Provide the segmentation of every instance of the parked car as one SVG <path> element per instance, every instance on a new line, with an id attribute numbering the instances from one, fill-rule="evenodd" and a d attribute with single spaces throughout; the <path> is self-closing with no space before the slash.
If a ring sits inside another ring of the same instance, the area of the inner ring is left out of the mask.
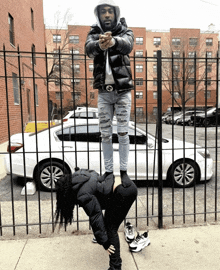
<path id="1" fill-rule="evenodd" d="M 87 107 L 89 108 L 84 107 L 80 107 L 75 110 L 71 111 L 67 111 L 69 112 L 63 117 L 63 122 L 65 122 L 71 119 L 77 118 L 84 119 L 98 119 L 98 108 L 93 108 Z"/>
<path id="2" fill-rule="evenodd" d="M 175 121 L 184 113 L 181 111 L 177 111 L 179 112 L 172 113 L 166 118 L 165 123 L 170 124 L 175 124 Z"/>
<path id="3" fill-rule="evenodd" d="M 188 125 L 188 126 L 192 125 L 191 120 L 191 116 L 196 115 L 200 113 L 202 113 L 205 111 L 197 111 L 194 110 L 190 111 L 186 111 L 185 114 L 180 115 L 180 117 L 176 119 L 175 124 L 180 125 Z"/>
<path id="4" fill-rule="evenodd" d="M 48 190 L 54 189 L 56 180 L 65 173 L 73 173 L 76 166 L 83 168 L 89 168 L 100 172 L 100 165 L 104 171 L 104 165 L 100 140 L 100 133 L 97 119 L 90 119 L 87 127 L 87 120 L 83 119 L 75 119 L 76 125 L 67 122 L 36 133 L 32 133 L 16 134 L 11 136 L 8 150 L 11 154 L 5 154 L 5 163 L 6 171 L 15 175 L 34 179 L 43 189 Z M 178 140 L 162 139 L 162 153 L 163 169 L 162 176 L 163 180 L 169 180 L 179 187 L 188 187 L 201 180 L 210 179 L 212 176 L 213 161 L 208 151 L 201 147 L 196 145 Z M 128 164 L 128 174 L 132 180 L 148 180 L 157 179 L 158 173 L 157 151 L 158 147 L 158 140 L 152 135 L 138 128 L 135 129 L 134 122 L 129 122 L 130 150 Z M 119 159 L 119 147 L 117 133 L 117 124 L 114 120 L 113 127 L 114 169 L 115 176 L 120 176 Z M 185 150 L 182 149 L 185 144 Z M 24 144 L 22 139 L 24 136 Z"/>
<path id="5" fill-rule="evenodd" d="M 191 125 L 202 126 L 206 126 L 215 125 L 217 120 L 217 124 L 220 124 L 220 108 L 212 107 L 213 108 L 209 108 L 206 112 L 199 113 L 201 114 L 196 114 L 195 116 L 191 116 Z"/>

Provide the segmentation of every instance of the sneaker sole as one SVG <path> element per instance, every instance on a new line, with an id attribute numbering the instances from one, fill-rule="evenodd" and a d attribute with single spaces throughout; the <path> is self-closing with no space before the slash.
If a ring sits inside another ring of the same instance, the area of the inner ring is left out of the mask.
<path id="1" fill-rule="evenodd" d="M 139 252 L 146 247 L 150 245 L 150 240 L 149 240 L 141 246 L 135 248 L 129 247 L 130 251 L 133 252 Z"/>
<path id="2" fill-rule="evenodd" d="M 125 235 L 125 239 L 127 243 L 131 243 L 135 238 L 131 239 L 128 239 Z"/>

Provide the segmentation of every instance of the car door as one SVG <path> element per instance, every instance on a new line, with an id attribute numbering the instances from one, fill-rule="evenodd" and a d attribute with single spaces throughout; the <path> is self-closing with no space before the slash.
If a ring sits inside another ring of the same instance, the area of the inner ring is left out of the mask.
<path id="1" fill-rule="evenodd" d="M 100 162 L 101 150 L 100 135 L 99 128 L 97 124 L 92 125 L 88 125 L 84 124 L 85 125 L 81 125 L 71 126 L 62 130 L 58 131 L 56 134 L 59 139 L 59 146 L 61 150 L 64 154 L 64 156 L 68 163 L 71 164 L 71 167 L 74 168 L 77 166 L 81 168 L 87 168 L 95 170 L 98 172 L 100 171 Z"/>

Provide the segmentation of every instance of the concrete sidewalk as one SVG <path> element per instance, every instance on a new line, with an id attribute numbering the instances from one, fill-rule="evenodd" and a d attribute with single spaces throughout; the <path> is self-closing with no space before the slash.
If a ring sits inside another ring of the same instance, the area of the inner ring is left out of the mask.
<path id="1" fill-rule="evenodd" d="M 123 262 L 122 270 L 147 270 L 145 269 L 156 270 L 183 270 L 195 269 L 206 270 L 215 270 L 220 269 L 220 225 L 202 226 L 162 230 L 157 229 L 149 232 L 149 236 L 152 244 L 138 253 L 130 253 L 122 231 L 119 233 L 121 242 L 121 254 Z M 0 269 L 5 270 L 36 270 L 40 269 L 45 270 L 88 270 L 108 270 L 108 254 L 100 245 L 91 243 L 93 235 L 90 233 L 83 234 L 77 233 L 67 234 L 56 235 L 45 238 L 34 238 L 15 240 L 2 240 L 0 243 L 0 252 L 1 256 L 0 263 Z"/>

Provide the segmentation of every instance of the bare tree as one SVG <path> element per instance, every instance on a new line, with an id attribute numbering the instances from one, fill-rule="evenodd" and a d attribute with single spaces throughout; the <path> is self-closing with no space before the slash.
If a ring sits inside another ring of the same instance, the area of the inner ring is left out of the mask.
<path id="1" fill-rule="evenodd" d="M 170 94 L 170 99 L 173 99 L 174 105 L 181 107 L 185 107 L 187 103 L 194 98 L 201 92 L 207 93 L 207 90 L 212 88 L 215 84 L 215 78 L 216 74 L 214 71 L 214 65 L 216 65 L 207 53 L 205 48 L 207 36 L 202 39 L 185 37 L 181 35 L 181 40 L 178 38 L 173 38 L 166 43 L 168 45 L 162 47 L 163 64 L 162 68 L 163 84 L 163 89 L 167 90 Z"/>
<path id="2" fill-rule="evenodd" d="M 90 101 L 86 98 L 85 83 L 81 82 L 81 75 L 83 72 L 85 66 L 84 63 L 84 55 L 82 51 L 81 52 L 82 48 L 77 46 L 77 41 L 74 40 L 75 35 L 74 34 L 77 26 L 71 25 L 70 27 L 69 22 L 72 17 L 68 9 L 63 18 L 58 11 L 55 16 L 56 26 L 53 28 L 48 30 L 46 38 L 47 42 L 47 47 L 49 48 L 48 61 L 48 78 L 49 86 L 50 90 L 57 90 L 60 94 L 60 106 L 63 111 L 63 113 L 67 110 L 74 109 L 82 103 L 82 101 L 87 100 L 88 105 Z M 71 94 L 71 99 L 69 94 L 62 102 L 63 94 L 68 92 Z"/>

